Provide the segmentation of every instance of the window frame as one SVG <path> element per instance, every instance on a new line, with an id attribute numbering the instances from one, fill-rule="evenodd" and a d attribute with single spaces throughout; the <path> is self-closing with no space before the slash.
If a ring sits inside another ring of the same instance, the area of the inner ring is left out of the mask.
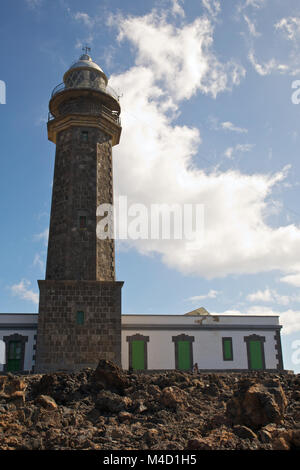
<path id="1" fill-rule="evenodd" d="M 233 344 L 232 337 L 222 337 L 222 345 L 223 357 L 223 361 L 232 361 L 234 360 L 233 355 Z M 229 341 L 230 343 L 230 357 L 226 357 L 226 356 L 225 342 Z"/>
<path id="2" fill-rule="evenodd" d="M 81 131 L 80 138 L 81 142 L 87 143 L 89 140 L 89 132 L 87 131 Z"/>
<path id="3" fill-rule="evenodd" d="M 79 214 L 79 229 L 83 230 L 87 228 L 87 215 L 83 214 Z M 81 221 L 84 220 L 84 224 L 82 225 L 81 226 Z"/>
<path id="4" fill-rule="evenodd" d="M 85 312 L 82 310 L 77 310 L 76 315 L 76 325 L 80 326 L 84 325 L 85 321 Z"/>

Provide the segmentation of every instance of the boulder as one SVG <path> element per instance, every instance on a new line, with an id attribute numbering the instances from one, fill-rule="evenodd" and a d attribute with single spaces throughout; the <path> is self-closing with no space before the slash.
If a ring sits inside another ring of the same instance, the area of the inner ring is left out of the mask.
<path id="1" fill-rule="evenodd" d="M 120 411 L 118 415 L 118 417 L 119 421 L 123 423 L 124 422 L 129 422 L 131 421 L 133 417 L 132 413 L 125 411 Z"/>
<path id="2" fill-rule="evenodd" d="M 16 377 L 10 374 L 6 376 L 0 376 L 0 396 L 4 398 L 12 398 L 16 397 L 21 395 L 19 394 L 15 395 L 17 391 L 18 392 L 22 392 L 23 396 L 26 389 L 27 385 L 20 377 Z"/>
<path id="3" fill-rule="evenodd" d="M 291 439 L 291 443 L 292 445 L 295 450 L 300 450 L 300 429 L 295 429 L 297 430 L 293 430 Z"/>
<path id="4" fill-rule="evenodd" d="M 147 443 L 151 444 L 158 440 L 159 438 L 159 431 L 154 428 L 150 428 L 144 433 L 143 438 Z"/>
<path id="5" fill-rule="evenodd" d="M 124 397 L 112 392 L 108 390 L 102 390 L 97 396 L 95 403 L 95 408 L 102 411 L 106 411 L 114 413 L 119 413 L 120 411 L 124 411 L 129 408 L 132 404 L 132 400 L 128 397 Z"/>
<path id="6" fill-rule="evenodd" d="M 183 408 L 186 402 L 188 397 L 187 393 L 176 386 L 171 386 L 169 387 L 165 387 L 162 391 L 160 398 L 161 403 L 166 407 L 169 408 L 174 409 L 179 408 L 177 407 Z"/>
<path id="7" fill-rule="evenodd" d="M 270 423 L 281 423 L 283 419 L 287 404 L 287 400 L 284 392 L 278 380 L 270 380 L 263 383 L 256 382 L 253 380 L 242 380 L 237 390 L 231 399 L 227 402 L 226 411 L 228 418 L 235 424 L 244 425 L 253 429 L 258 429 Z"/>
<path id="8" fill-rule="evenodd" d="M 249 428 L 245 426 L 239 425 L 235 425 L 233 428 L 234 433 L 239 437 L 243 439 L 256 439 L 257 437 L 257 435 Z"/>
<path id="9" fill-rule="evenodd" d="M 187 446 L 187 450 L 212 450 L 213 448 L 212 443 L 206 438 L 196 438 L 188 441 Z"/>
<path id="10" fill-rule="evenodd" d="M 35 393 L 39 394 L 52 395 L 54 392 L 58 384 L 58 381 L 57 374 L 53 373 L 54 374 L 46 374 L 42 376 L 39 382 L 38 381 L 34 388 Z"/>
<path id="11" fill-rule="evenodd" d="M 129 382 L 125 374 L 122 369 L 112 362 L 107 360 L 100 360 L 96 369 L 92 377 L 92 381 L 99 386 L 99 385 L 107 390 L 118 391 L 123 393 L 125 389 L 129 386 Z"/>
<path id="12" fill-rule="evenodd" d="M 8 397 L 8 400 L 12 402 L 17 406 L 22 406 L 25 402 L 25 391 L 19 390 L 18 390 L 14 392 Z"/>
<path id="13" fill-rule="evenodd" d="M 57 409 L 58 407 L 58 406 L 53 398 L 49 396 L 45 395 L 40 395 L 36 398 L 35 403 L 48 410 L 52 411 Z"/>
<path id="14" fill-rule="evenodd" d="M 276 437 L 272 443 L 272 446 L 273 450 L 290 450 L 290 442 L 283 437 Z"/>

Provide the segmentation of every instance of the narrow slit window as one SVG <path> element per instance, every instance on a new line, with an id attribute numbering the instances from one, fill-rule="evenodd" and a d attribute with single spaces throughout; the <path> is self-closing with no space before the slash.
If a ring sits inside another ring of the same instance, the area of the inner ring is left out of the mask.
<path id="1" fill-rule="evenodd" d="M 79 216 L 79 228 L 82 229 L 86 228 L 87 226 L 87 216 L 83 215 Z"/>
<path id="2" fill-rule="evenodd" d="M 82 311 L 77 311 L 76 317 L 76 321 L 77 325 L 83 325 L 84 323 L 84 312 Z"/>
<path id="3" fill-rule="evenodd" d="M 223 360 L 226 361 L 232 361 L 233 359 L 233 353 L 232 342 L 232 338 L 230 337 L 226 338 L 224 337 L 222 338 L 223 352 Z"/>
<path id="4" fill-rule="evenodd" d="M 81 141 L 86 142 L 88 142 L 88 131 L 82 131 L 81 134 Z"/>

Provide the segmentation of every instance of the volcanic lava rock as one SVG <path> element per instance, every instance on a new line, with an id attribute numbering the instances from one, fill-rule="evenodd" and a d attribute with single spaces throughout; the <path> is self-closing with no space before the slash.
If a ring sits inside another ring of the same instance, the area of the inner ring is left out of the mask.
<path id="1" fill-rule="evenodd" d="M 248 379 L 241 382 L 239 387 L 232 398 L 227 403 L 227 414 L 234 424 L 239 424 L 247 426 L 254 429 L 258 429 L 270 423 L 279 423 L 283 420 L 284 414 L 287 404 L 287 400 L 284 392 L 278 380 L 268 380 L 261 383 Z"/>
<path id="2" fill-rule="evenodd" d="M 126 372 L 108 361 L 101 361 L 96 370 L 87 369 L 74 373 L 61 372 L 16 376 L 10 374 L 0 376 L 0 450 L 70 450 L 74 449 L 133 450 L 143 449 L 160 450 L 247 450 L 300 449 L 300 406 L 298 394 L 300 383 L 300 375 L 281 373 L 253 372 L 235 373 L 195 373 L 178 371 L 156 372 L 149 374 Z"/>
<path id="3" fill-rule="evenodd" d="M 160 396 L 161 403 L 167 407 L 167 408 L 171 408 L 184 407 L 188 397 L 187 393 L 176 386 L 171 386 L 173 387 L 165 387 L 162 391 L 161 398 Z"/>
<path id="4" fill-rule="evenodd" d="M 106 360 L 100 360 L 96 369 L 92 377 L 94 383 L 101 386 L 105 389 L 107 389 L 119 392 L 124 392 L 125 388 L 129 387 L 129 382 L 126 376 L 123 372 L 117 365 L 110 361 Z"/>
<path id="5" fill-rule="evenodd" d="M 100 410 L 104 411 L 108 411 L 116 414 L 129 408 L 132 404 L 132 400 L 128 397 L 124 397 L 110 391 L 106 390 L 102 390 L 98 395 L 95 403 L 95 407 Z"/>
<path id="6" fill-rule="evenodd" d="M 40 395 L 36 398 L 35 403 L 41 406 L 46 409 L 50 410 L 54 410 L 58 407 L 55 401 L 52 397 L 45 395 Z"/>

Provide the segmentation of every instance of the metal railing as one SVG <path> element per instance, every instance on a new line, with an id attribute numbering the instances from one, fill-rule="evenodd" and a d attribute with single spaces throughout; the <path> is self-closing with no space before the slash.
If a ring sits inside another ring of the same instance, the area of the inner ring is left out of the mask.
<path id="1" fill-rule="evenodd" d="M 117 112 L 113 111 L 112 111 L 108 108 L 102 105 L 101 107 L 101 111 L 99 113 L 95 114 L 100 117 L 103 114 L 112 119 L 119 125 L 121 125 L 121 120 Z M 55 117 L 49 110 L 48 115 L 48 122 L 54 119 L 55 119 Z"/>
<path id="2" fill-rule="evenodd" d="M 119 102 L 120 97 L 115 90 L 111 87 L 107 85 L 107 86 L 102 88 L 98 87 L 99 88 L 87 87 L 66 87 L 65 83 L 60 83 L 60 84 L 56 86 L 53 90 L 51 94 L 51 98 L 52 100 L 53 96 L 60 92 L 64 90 L 71 89 L 81 89 L 98 90 L 111 96 Z"/>

